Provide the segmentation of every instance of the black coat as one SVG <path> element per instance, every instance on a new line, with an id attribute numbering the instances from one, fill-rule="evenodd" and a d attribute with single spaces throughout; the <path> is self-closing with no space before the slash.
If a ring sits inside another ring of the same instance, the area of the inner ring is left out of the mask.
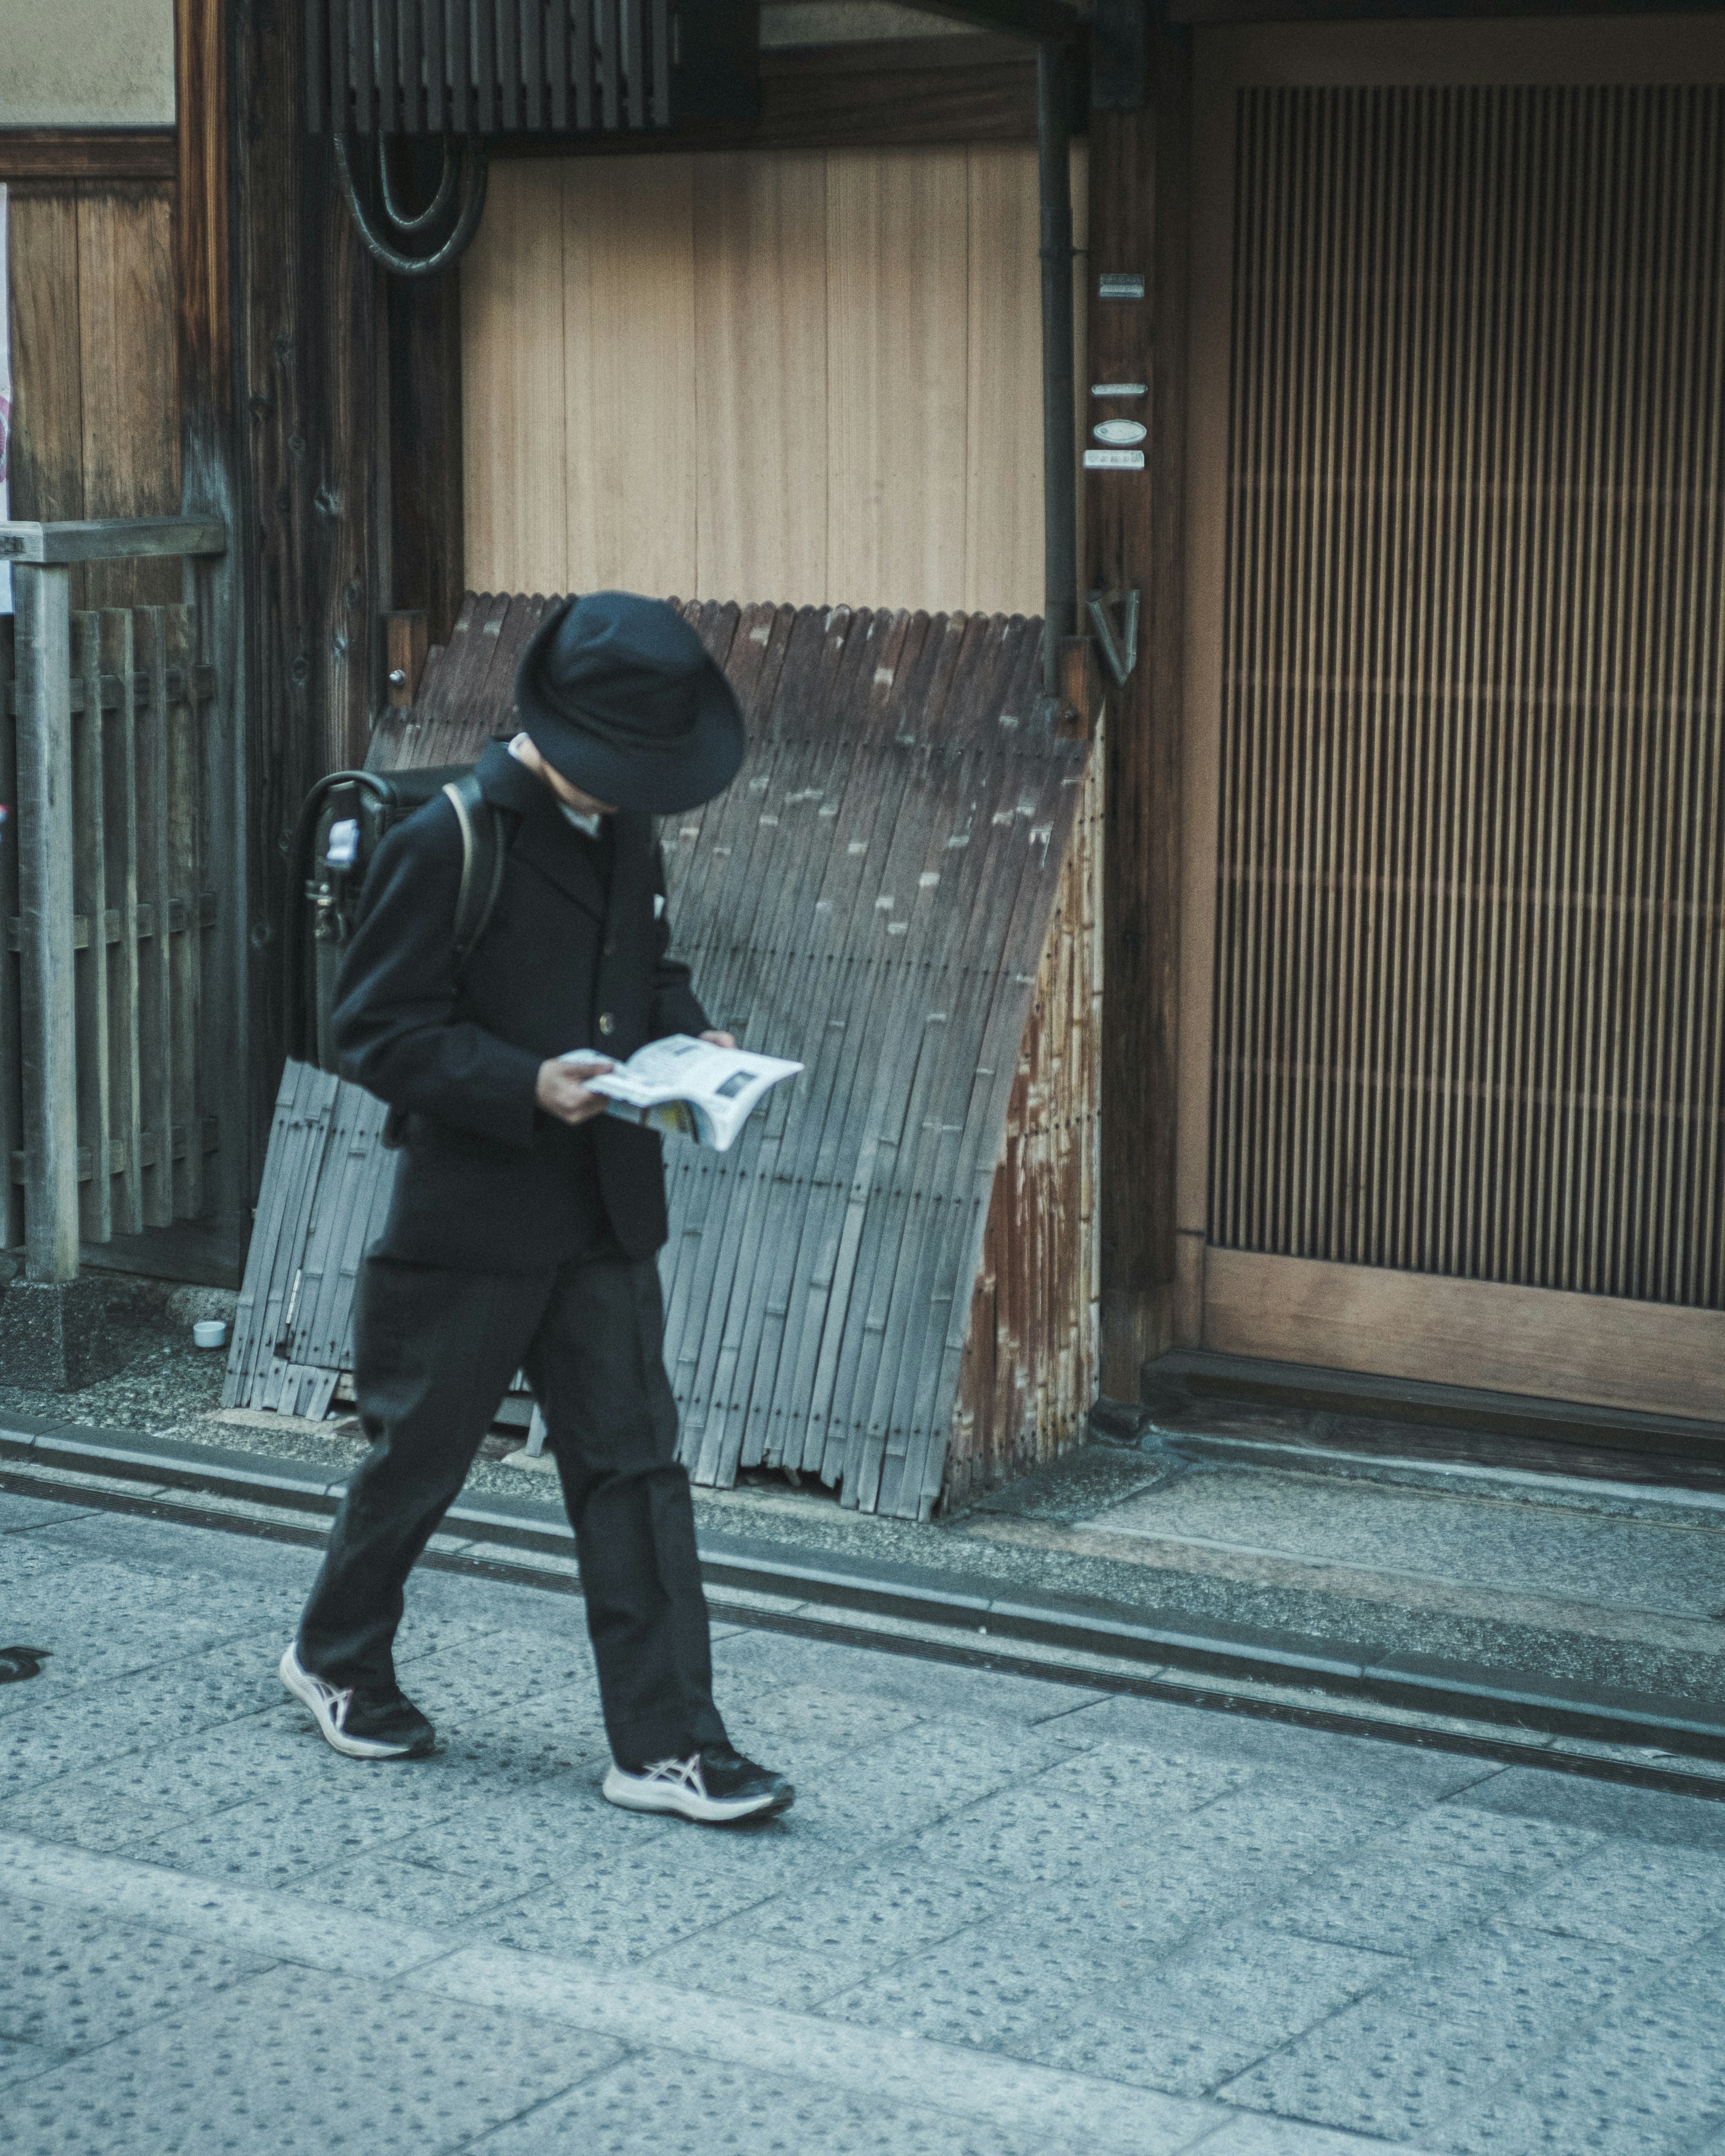
<path id="1" fill-rule="evenodd" d="M 482 755 L 477 774 L 486 799 L 501 808 L 507 851 L 498 905 L 456 988 L 451 933 L 464 852 L 454 807 L 441 797 L 408 819 L 382 842 L 368 870 L 359 920 L 336 980 L 332 1029 L 343 1075 L 406 1114 L 403 1149 L 380 1251 L 393 1257 L 481 1272 L 523 1272 L 558 1264 L 602 1245 L 606 1227 L 631 1259 L 655 1251 L 668 1235 L 660 1137 L 607 1116 L 574 1129 L 545 1115 L 534 1097 L 543 1060 L 583 1047 L 621 1059 L 661 1035 L 708 1029 L 685 966 L 670 958 L 662 862 L 648 815 L 619 812 L 597 842 L 573 829 L 547 784 L 494 741 Z"/>

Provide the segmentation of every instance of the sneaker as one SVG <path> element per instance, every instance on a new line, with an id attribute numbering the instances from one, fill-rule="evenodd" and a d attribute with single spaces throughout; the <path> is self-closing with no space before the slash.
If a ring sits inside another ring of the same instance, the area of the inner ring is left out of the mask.
<path id="1" fill-rule="evenodd" d="M 633 1768 L 614 1763 L 606 1774 L 602 1794 L 612 1804 L 635 1811 L 673 1814 L 703 1824 L 725 1824 L 782 1812 L 793 1802 L 794 1789 L 786 1777 L 744 1758 L 727 1745 L 708 1745 L 683 1758 L 667 1758 Z"/>
<path id="2" fill-rule="evenodd" d="M 431 1722 L 395 1687 L 338 1688 L 305 1671 L 298 1658 L 296 1645 L 290 1644 L 281 1658 L 279 1672 L 287 1690 L 310 1708 L 326 1741 L 344 1756 L 363 1759 L 421 1757 L 434 1748 L 434 1732 Z"/>

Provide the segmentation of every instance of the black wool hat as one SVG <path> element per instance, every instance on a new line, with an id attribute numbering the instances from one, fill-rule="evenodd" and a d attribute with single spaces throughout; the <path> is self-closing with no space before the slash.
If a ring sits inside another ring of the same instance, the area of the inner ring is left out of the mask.
<path id="1" fill-rule="evenodd" d="M 692 808 L 725 789 L 741 767 L 746 747 L 745 727 L 736 694 L 688 623 L 667 603 L 624 592 L 599 592 L 569 602 L 548 615 L 526 649 L 516 673 L 516 702 L 521 723 L 547 762 L 582 792 L 617 808 L 664 815 Z"/>

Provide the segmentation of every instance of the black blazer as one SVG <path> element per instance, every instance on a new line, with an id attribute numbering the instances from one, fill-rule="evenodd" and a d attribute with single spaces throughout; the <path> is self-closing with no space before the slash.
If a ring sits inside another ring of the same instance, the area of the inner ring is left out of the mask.
<path id="1" fill-rule="evenodd" d="M 660 1137 L 608 1116 L 573 1129 L 547 1116 L 535 1102 L 537 1071 L 546 1058 L 588 1047 L 622 1060 L 653 1038 L 709 1028 L 684 965 L 670 958 L 662 860 L 647 815 L 619 811 L 603 839 L 591 841 L 569 825 L 549 787 L 494 741 L 477 766 L 483 794 L 501 809 L 507 851 L 498 904 L 457 990 L 451 937 L 463 855 L 455 811 L 441 796 L 388 834 L 368 870 L 360 915 L 336 983 L 332 1024 L 342 1075 L 406 1114 L 403 1147 L 380 1251 L 393 1257 L 479 1272 L 521 1273 L 556 1265 L 603 1245 L 606 1229 L 632 1259 L 655 1251 L 668 1235 Z"/>

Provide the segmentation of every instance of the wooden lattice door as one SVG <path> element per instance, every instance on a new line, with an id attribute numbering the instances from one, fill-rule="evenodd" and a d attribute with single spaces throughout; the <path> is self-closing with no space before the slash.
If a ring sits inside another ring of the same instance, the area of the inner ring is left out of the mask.
<path id="1" fill-rule="evenodd" d="M 1200 60 L 1189 782 L 1189 935 L 1183 992 L 1182 1326 L 1194 1344 L 1294 1360 L 1725 1420 L 1725 35 L 1696 23 L 1460 25 L 1209 33 Z"/>

